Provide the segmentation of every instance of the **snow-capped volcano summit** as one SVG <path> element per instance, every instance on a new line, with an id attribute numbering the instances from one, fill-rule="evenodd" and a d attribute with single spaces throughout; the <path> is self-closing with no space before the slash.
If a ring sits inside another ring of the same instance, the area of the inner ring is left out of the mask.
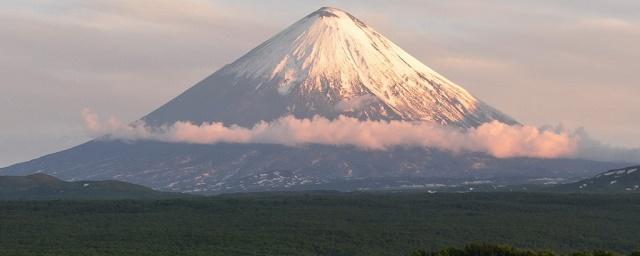
<path id="1" fill-rule="evenodd" d="M 168 124 L 178 121 L 189 121 L 197 123 L 214 121 L 249 126 L 263 120 L 269 121 L 288 114 L 303 118 L 319 115 L 332 118 L 341 114 L 362 119 L 387 120 L 432 121 L 447 125 L 470 127 L 494 120 L 512 124 L 514 120 L 473 97 L 467 91 L 426 66 L 360 20 L 346 12 L 335 8 L 324 7 L 303 18 L 249 52 L 234 62 L 224 67 L 171 101 L 143 118 L 150 125 Z"/>

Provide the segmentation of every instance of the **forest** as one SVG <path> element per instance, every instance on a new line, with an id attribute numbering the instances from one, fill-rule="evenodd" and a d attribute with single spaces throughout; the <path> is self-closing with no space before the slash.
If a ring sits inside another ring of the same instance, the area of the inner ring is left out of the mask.
<path id="1" fill-rule="evenodd" d="M 640 248 L 640 217 L 640 195 L 628 194 L 569 194 L 506 192 L 480 193 L 429 193 L 417 191 L 400 192 L 365 192 L 350 193 L 328 192 L 286 192 L 236 194 L 197 198 L 146 200 L 74 200 L 0 201 L 0 255 L 429 255 L 434 256 L 535 255 L 628 255 Z M 491 245 L 507 244 L 521 250 L 498 246 L 492 249 L 470 248 L 470 244 Z M 481 249 L 482 253 L 471 253 L 468 248 Z M 493 249 L 508 250 L 508 253 L 497 252 Z"/>
<path id="2" fill-rule="evenodd" d="M 460 248 L 455 248 L 451 247 L 437 251 L 432 252 L 428 252 L 421 250 L 414 251 L 410 256 L 498 256 L 496 255 L 503 256 L 620 256 L 620 254 L 608 251 L 601 250 L 587 251 L 581 251 L 561 254 L 551 251 L 545 250 L 547 251 L 526 250 L 514 248 L 510 246 L 489 244 L 470 244 Z M 631 256 L 640 256 L 640 251 L 634 251 L 628 255 Z"/>

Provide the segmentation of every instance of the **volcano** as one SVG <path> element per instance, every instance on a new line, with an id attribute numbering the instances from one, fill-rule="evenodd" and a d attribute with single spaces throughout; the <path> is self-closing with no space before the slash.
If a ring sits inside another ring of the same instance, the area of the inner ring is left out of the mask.
<path id="1" fill-rule="evenodd" d="M 293 115 L 299 118 L 309 118 L 315 115 L 331 118 L 342 115 L 364 119 L 381 120 L 431 121 L 446 125 L 471 127 L 494 120 L 509 124 L 516 123 L 513 119 L 477 99 L 464 89 L 434 71 L 407 53 L 395 44 L 352 15 L 339 9 L 324 7 L 310 14 L 252 50 L 234 62 L 224 67 L 171 101 L 143 118 L 146 123 L 154 125 L 169 124 L 180 121 L 199 123 L 212 121 L 249 126 L 261 121 L 270 121 L 285 115 Z"/>
<path id="2" fill-rule="evenodd" d="M 342 115 L 363 120 L 425 121 L 465 129 L 493 121 L 517 125 L 515 120 L 478 99 L 462 88 L 417 60 L 388 39 L 349 13 L 335 8 L 324 7 L 308 15 L 232 62 L 141 119 L 149 126 L 161 126 L 183 121 L 199 124 L 213 122 L 249 127 L 261 121 L 270 121 L 289 115 L 299 118 L 324 117 L 332 119 Z M 123 142 L 94 140 L 67 150 L 1 169 L 0 174 L 23 175 L 41 171 L 67 180 L 118 179 L 164 190 L 213 193 L 220 192 L 293 189 L 371 189 L 428 183 L 433 179 L 457 180 L 482 179 L 514 179 L 518 181 L 551 177 L 560 179 L 590 176 L 599 170 L 614 168 L 613 164 L 567 159 L 498 159 L 482 153 L 468 153 L 454 155 L 434 149 L 414 149 L 400 148 L 382 151 L 368 151 L 346 146 L 309 145 L 294 148 L 281 145 L 227 144 L 200 145 L 146 141 Z"/>

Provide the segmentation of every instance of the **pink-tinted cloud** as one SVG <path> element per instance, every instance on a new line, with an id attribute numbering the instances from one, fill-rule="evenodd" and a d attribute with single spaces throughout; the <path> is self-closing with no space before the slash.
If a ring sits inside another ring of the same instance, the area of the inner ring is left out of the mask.
<path id="1" fill-rule="evenodd" d="M 82 112 L 83 119 L 85 126 L 86 129 L 88 133 L 91 133 L 95 131 L 97 132 L 101 132 L 102 126 L 99 119 L 98 115 L 86 107 Z"/>
<path id="2" fill-rule="evenodd" d="M 341 116 L 333 120 L 318 116 L 311 119 L 298 119 L 292 116 L 286 116 L 271 122 L 261 122 L 250 128 L 214 122 L 197 125 L 186 122 L 178 122 L 169 126 L 151 128 L 139 122 L 130 125 L 124 124 L 113 118 L 104 123 L 100 123 L 96 114 L 86 110 L 83 113 L 87 129 L 92 136 L 113 139 L 135 140 L 139 139 L 181 143 L 213 144 L 218 143 L 261 143 L 294 146 L 309 144 L 319 144 L 343 146 L 353 146 L 366 150 L 385 150 L 397 147 L 415 147 L 436 148 L 456 153 L 467 151 L 484 152 L 499 158 L 521 157 L 553 158 L 574 156 L 577 151 L 578 138 L 566 131 L 554 131 L 541 129 L 531 126 L 512 126 L 497 122 L 486 123 L 476 128 L 464 130 L 449 128 L 427 122 L 383 121 L 363 121 L 353 118 Z"/>
<path id="3" fill-rule="evenodd" d="M 525 125 L 524 126 L 518 125 L 512 126 L 495 121 L 490 123 L 486 123 L 477 128 L 468 130 L 466 133 L 473 145 L 480 146 L 476 150 L 488 152 L 493 155 L 500 158 L 518 156 L 524 156 L 544 158 L 549 158 L 566 157 L 570 156 L 575 152 L 578 139 L 566 131 L 560 131 L 556 132 L 548 130 L 543 130 L 533 126 Z"/>

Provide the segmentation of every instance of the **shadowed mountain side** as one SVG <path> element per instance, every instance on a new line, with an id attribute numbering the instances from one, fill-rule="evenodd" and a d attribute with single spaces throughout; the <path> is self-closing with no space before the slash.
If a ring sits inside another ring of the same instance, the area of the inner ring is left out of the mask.
<path id="1" fill-rule="evenodd" d="M 217 144 L 211 145 L 167 143 L 148 141 L 127 142 L 115 141 L 91 141 L 76 147 L 27 162 L 0 169 L 0 175 L 22 175 L 38 172 L 44 172 L 66 180 L 115 179 L 140 184 L 161 190 L 211 193 L 245 191 L 282 190 L 315 184 L 314 189 L 321 189 L 338 180 L 365 178 L 392 178 L 396 177 L 488 179 L 497 177 L 510 178 L 515 182 L 525 182 L 529 180 L 549 177 L 556 178 L 575 179 L 589 177 L 604 169 L 617 168 L 617 164 L 583 160 L 518 158 L 500 159 L 479 153 L 468 153 L 457 155 L 432 149 L 410 148 L 398 148 L 386 151 L 369 151 L 348 147 L 313 145 L 298 147 L 264 144 Z M 357 186 L 346 190 L 357 190 Z"/>
<path id="2" fill-rule="evenodd" d="M 565 192 L 596 193 L 640 193 L 640 166 L 629 166 L 631 167 L 620 168 L 611 170 L 598 174 L 593 177 L 575 182 L 574 183 L 564 184 L 554 188 L 550 191 Z"/>

